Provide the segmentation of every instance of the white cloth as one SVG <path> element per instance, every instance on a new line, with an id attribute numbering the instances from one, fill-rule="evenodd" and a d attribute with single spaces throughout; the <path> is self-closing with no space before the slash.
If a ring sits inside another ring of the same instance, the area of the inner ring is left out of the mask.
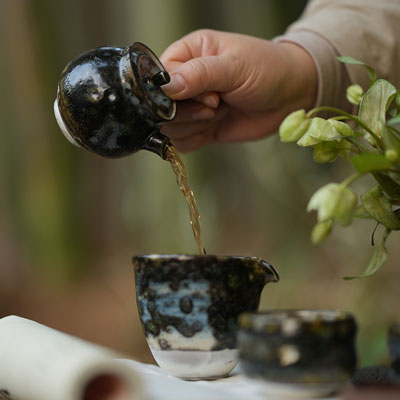
<path id="1" fill-rule="evenodd" d="M 263 391 L 262 387 L 252 380 L 248 379 L 240 373 L 240 368 L 236 367 L 230 377 L 218 380 L 210 381 L 184 381 L 171 376 L 156 366 L 142 363 L 131 360 L 120 360 L 124 363 L 132 368 L 142 378 L 147 395 L 147 400 L 276 400 L 279 398 L 267 396 Z M 332 397 L 328 400 L 340 400 Z"/>

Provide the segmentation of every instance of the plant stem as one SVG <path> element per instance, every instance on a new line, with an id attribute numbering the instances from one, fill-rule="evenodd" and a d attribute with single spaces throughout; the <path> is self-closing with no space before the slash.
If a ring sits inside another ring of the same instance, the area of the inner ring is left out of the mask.
<path id="1" fill-rule="evenodd" d="M 343 180 L 341 184 L 344 188 L 346 187 L 356 180 L 365 175 L 365 173 L 358 173 L 358 172 L 351 175 L 344 180 Z"/>
<path id="2" fill-rule="evenodd" d="M 365 145 L 361 142 L 355 138 L 353 137 L 345 137 L 342 139 L 344 139 L 351 143 L 357 149 L 359 153 L 364 152 L 369 152 L 369 148 L 368 150 Z"/>
<path id="3" fill-rule="evenodd" d="M 367 131 L 375 140 L 381 149 L 383 150 L 383 143 L 380 137 L 367 126 L 362 122 L 361 122 L 357 116 L 353 115 L 335 107 L 326 106 L 322 106 L 313 109 L 308 112 L 307 115 L 309 118 L 314 114 L 318 112 L 325 111 L 330 112 L 337 113 L 348 118 L 349 119 L 355 122 L 361 127 Z"/>
<path id="4" fill-rule="evenodd" d="M 346 116 L 342 115 L 343 116 L 337 116 L 329 118 L 329 119 L 336 120 L 345 120 L 350 119 Z"/>

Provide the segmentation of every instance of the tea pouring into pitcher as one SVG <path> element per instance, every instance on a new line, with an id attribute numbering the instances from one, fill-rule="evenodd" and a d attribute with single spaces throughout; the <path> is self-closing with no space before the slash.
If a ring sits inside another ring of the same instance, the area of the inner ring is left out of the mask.
<path id="1" fill-rule="evenodd" d="M 176 102 L 164 94 L 160 87 L 170 81 L 170 77 L 155 54 L 144 43 L 136 42 L 126 48 L 102 47 L 85 52 L 67 65 L 60 78 L 54 108 L 56 119 L 63 134 L 73 144 L 107 158 L 118 158 L 130 155 L 141 149 L 148 150 L 155 153 L 165 160 L 169 161 L 176 176 L 177 183 L 188 204 L 191 224 L 195 240 L 201 253 L 206 254 L 201 233 L 200 218 L 193 192 L 188 185 L 186 168 L 182 160 L 168 138 L 160 132 L 160 124 L 173 120 L 176 113 Z"/>

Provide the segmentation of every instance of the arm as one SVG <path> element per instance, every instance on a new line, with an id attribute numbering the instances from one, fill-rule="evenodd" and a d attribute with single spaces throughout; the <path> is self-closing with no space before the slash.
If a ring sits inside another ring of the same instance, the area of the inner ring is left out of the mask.
<path id="1" fill-rule="evenodd" d="M 345 98 L 345 89 L 349 85 L 357 82 L 366 90 L 370 83 L 365 69 L 360 66 L 339 64 L 336 60 L 336 56 L 350 56 L 371 65 L 377 72 L 379 77 L 387 79 L 395 84 L 400 85 L 400 50 L 399 46 L 400 30 L 400 3 L 396 0 L 310 0 L 301 18 L 288 28 L 286 34 L 276 39 L 277 42 L 288 41 L 296 43 L 308 51 L 316 64 L 318 75 L 318 92 L 317 105 L 330 105 L 350 110 L 351 107 Z"/>

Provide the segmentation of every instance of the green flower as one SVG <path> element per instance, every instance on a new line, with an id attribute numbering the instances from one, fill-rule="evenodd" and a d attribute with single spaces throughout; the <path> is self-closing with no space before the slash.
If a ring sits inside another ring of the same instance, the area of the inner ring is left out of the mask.
<path id="1" fill-rule="evenodd" d="M 290 114 L 284 119 L 279 128 L 279 134 L 282 142 L 293 142 L 299 140 L 304 134 L 307 130 L 310 124 L 310 119 L 307 117 L 304 109 L 301 109 Z"/>
<path id="2" fill-rule="evenodd" d="M 347 99 L 351 104 L 359 106 L 358 105 L 360 104 L 362 97 L 364 93 L 363 89 L 360 85 L 356 84 L 349 86 L 346 91 L 346 95 Z"/>
<path id="3" fill-rule="evenodd" d="M 297 141 L 297 145 L 301 146 L 302 147 L 313 146 L 321 142 L 317 139 L 310 135 L 309 131 L 305 131 L 307 132 Z"/>
<path id="4" fill-rule="evenodd" d="M 346 123 L 333 119 L 328 119 L 328 121 L 333 127 L 336 131 L 338 131 L 341 136 L 344 137 L 354 136 L 354 133 L 350 126 Z"/>
<path id="5" fill-rule="evenodd" d="M 321 142 L 315 145 L 313 152 L 313 158 L 315 162 L 320 163 L 334 162 L 338 157 L 345 159 L 347 159 L 352 145 L 346 140 L 341 140 L 339 141 Z"/>
<path id="6" fill-rule="evenodd" d="M 317 190 L 311 198 L 307 207 L 307 211 L 317 210 L 318 214 L 318 222 L 325 222 L 332 219 L 344 226 L 346 226 L 350 224 L 352 220 L 354 209 L 357 203 L 357 198 L 354 192 L 348 188 L 340 184 L 334 183 L 330 183 Z"/>
<path id="7" fill-rule="evenodd" d="M 322 222 L 316 224 L 313 229 L 311 235 L 311 240 L 313 244 L 318 244 L 322 242 L 330 233 L 332 229 L 333 225 L 333 220 L 331 219 L 326 221 Z"/>
<path id="8" fill-rule="evenodd" d="M 312 121 L 308 130 L 309 135 L 320 141 L 326 141 L 341 140 L 342 136 L 329 121 L 319 117 L 314 117 Z"/>
<path id="9" fill-rule="evenodd" d="M 399 155 L 397 151 L 393 149 L 389 149 L 385 151 L 385 156 L 387 160 L 391 162 L 395 162 L 399 160 Z"/>

